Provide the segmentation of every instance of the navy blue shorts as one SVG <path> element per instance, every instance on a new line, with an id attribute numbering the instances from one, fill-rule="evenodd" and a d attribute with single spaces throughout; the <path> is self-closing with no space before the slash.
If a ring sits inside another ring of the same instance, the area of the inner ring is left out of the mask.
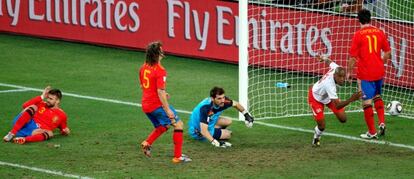
<path id="1" fill-rule="evenodd" d="M 219 140 L 221 136 L 222 132 L 221 128 L 214 128 L 214 132 L 213 137 L 214 139 Z"/>
<path id="2" fill-rule="evenodd" d="M 146 113 L 147 116 L 151 121 L 154 127 L 156 128 L 161 125 L 164 126 L 170 125 L 171 124 L 171 120 L 168 117 L 166 113 L 162 107 L 157 108 L 157 109 L 150 113 Z M 176 122 L 177 122 L 180 120 L 175 109 L 174 109 L 172 105 L 169 106 L 173 113 L 174 113 Z"/>
<path id="3" fill-rule="evenodd" d="M 362 99 L 365 100 L 372 99 L 377 95 L 381 95 L 382 91 L 383 79 L 375 81 L 371 81 L 361 80 L 361 89 L 363 93 Z"/>

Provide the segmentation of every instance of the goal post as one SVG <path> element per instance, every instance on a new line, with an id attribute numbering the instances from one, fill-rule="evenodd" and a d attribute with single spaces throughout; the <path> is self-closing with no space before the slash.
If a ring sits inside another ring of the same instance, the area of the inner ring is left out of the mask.
<path id="1" fill-rule="evenodd" d="M 248 65 L 249 61 L 248 56 L 248 12 L 247 14 L 248 6 L 248 0 L 239 0 L 239 52 L 238 50 L 239 58 L 239 76 L 238 74 L 239 82 L 239 100 L 240 104 L 246 108 L 247 111 L 249 106 L 248 101 Z M 244 116 L 240 113 L 239 114 L 239 120 L 244 120 Z"/>
<path id="2" fill-rule="evenodd" d="M 335 1 L 331 4 L 313 3 L 307 4 L 303 2 L 317 2 L 315 1 L 296 1 L 292 4 L 286 3 L 292 1 L 273 0 L 239 0 L 239 101 L 246 106 L 256 119 L 263 119 L 296 116 L 310 116 L 311 112 L 307 102 L 307 94 L 309 87 L 328 71 L 329 67 L 314 58 L 319 54 L 328 56 L 338 64 L 346 68 L 349 51 L 353 35 L 360 27 L 355 11 L 359 8 L 370 8 L 373 12 L 372 24 L 382 29 L 388 37 L 392 51 L 392 59 L 385 65 L 386 73 L 383 89 L 384 104 L 394 101 L 402 102 L 403 110 L 401 116 L 410 118 L 414 118 L 414 15 L 414 2 L 408 1 L 387 1 L 369 1 L 378 3 L 364 4 L 344 4 L 345 1 Z M 348 83 L 344 86 L 338 87 L 338 92 L 340 99 L 346 99 L 358 89 L 355 79 L 353 83 Z M 361 111 L 361 102 L 357 102 L 347 106 L 346 111 Z"/>

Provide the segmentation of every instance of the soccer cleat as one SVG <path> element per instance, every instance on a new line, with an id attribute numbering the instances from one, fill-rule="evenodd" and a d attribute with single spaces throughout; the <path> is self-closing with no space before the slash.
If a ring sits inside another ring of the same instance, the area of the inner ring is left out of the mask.
<path id="1" fill-rule="evenodd" d="M 141 144 L 141 148 L 145 156 L 150 157 L 151 157 L 151 146 L 147 141 L 143 141 Z"/>
<path id="2" fill-rule="evenodd" d="M 9 142 L 14 138 L 14 134 L 10 132 L 5 136 L 3 138 L 4 142 Z"/>
<path id="3" fill-rule="evenodd" d="M 319 147 L 320 145 L 320 139 L 318 138 L 314 138 L 312 142 L 312 145 L 316 147 Z"/>
<path id="4" fill-rule="evenodd" d="M 22 144 L 20 145 L 25 144 L 26 141 L 24 137 L 17 137 L 13 139 L 13 142 L 17 144 Z"/>
<path id="5" fill-rule="evenodd" d="M 379 136 L 385 136 L 385 132 L 386 128 L 384 123 L 381 123 L 379 126 Z"/>
<path id="6" fill-rule="evenodd" d="M 176 164 L 181 163 L 191 162 L 193 160 L 184 154 L 182 154 L 181 157 L 177 158 L 175 156 L 172 160 L 172 162 Z"/>
<path id="7" fill-rule="evenodd" d="M 368 132 L 364 134 L 361 134 L 360 136 L 361 138 L 366 139 L 378 139 L 377 133 L 376 133 L 373 135 L 372 135 Z"/>

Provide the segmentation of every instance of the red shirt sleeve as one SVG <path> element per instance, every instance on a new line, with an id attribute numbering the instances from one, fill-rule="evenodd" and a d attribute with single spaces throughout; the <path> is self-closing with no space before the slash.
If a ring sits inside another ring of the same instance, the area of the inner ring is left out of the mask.
<path id="1" fill-rule="evenodd" d="M 156 80 L 157 85 L 157 89 L 165 89 L 166 83 L 166 76 L 167 76 L 166 72 L 164 68 L 160 67 L 157 73 Z"/>
<path id="2" fill-rule="evenodd" d="M 26 108 L 31 105 L 36 105 L 44 100 L 41 99 L 41 96 L 37 96 L 25 102 L 22 107 L 24 108 L 22 109 Z"/>
<path id="3" fill-rule="evenodd" d="M 59 112 L 60 124 L 59 123 L 58 127 L 60 130 L 61 131 L 66 128 L 67 128 L 67 117 L 66 115 L 62 110 L 60 114 Z"/>
<path id="4" fill-rule="evenodd" d="M 389 52 L 391 50 L 387 37 L 382 30 L 381 33 L 383 36 L 384 37 L 382 43 L 382 50 L 385 52 Z"/>
<path id="5" fill-rule="evenodd" d="M 355 33 L 353 37 L 351 46 L 350 51 L 351 52 L 349 52 L 352 57 L 356 58 L 358 57 L 358 53 L 359 39 L 358 33 Z"/>

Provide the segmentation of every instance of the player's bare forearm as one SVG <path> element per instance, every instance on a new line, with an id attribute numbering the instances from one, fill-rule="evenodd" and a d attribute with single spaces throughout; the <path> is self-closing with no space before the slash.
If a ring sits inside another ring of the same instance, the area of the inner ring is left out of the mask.
<path id="1" fill-rule="evenodd" d="M 318 62 L 324 62 L 329 66 L 332 61 L 332 60 L 325 56 L 319 56 L 316 58 L 320 61 Z"/>
<path id="2" fill-rule="evenodd" d="M 208 125 L 203 123 L 200 123 L 200 125 L 201 131 L 200 131 L 203 136 L 209 141 L 210 141 L 210 142 L 214 140 L 214 139 L 211 135 L 208 130 Z"/>
<path id="3" fill-rule="evenodd" d="M 352 102 L 348 99 L 349 100 L 344 101 L 340 101 L 339 103 L 339 99 L 337 103 L 333 103 L 335 104 L 335 108 L 339 110 L 339 109 L 343 108 Z"/>
<path id="4" fill-rule="evenodd" d="M 233 107 L 237 109 L 239 112 L 243 112 L 245 109 L 241 104 L 236 101 L 233 101 Z"/>
<path id="5" fill-rule="evenodd" d="M 383 60 L 384 64 L 387 64 L 387 62 L 390 58 L 391 60 L 391 51 L 387 52 L 385 52 L 383 58 Z"/>
<path id="6" fill-rule="evenodd" d="M 157 89 L 158 96 L 163 106 L 163 108 L 165 111 L 170 110 L 168 101 L 167 96 L 167 94 L 165 90 L 163 89 Z"/>
<path id="7" fill-rule="evenodd" d="M 361 98 L 362 94 L 361 90 L 360 92 L 359 90 L 358 92 L 354 93 L 350 98 L 345 101 L 341 101 L 338 99 L 334 99 L 332 100 L 336 108 L 336 109 L 340 109 L 357 100 Z"/>
<path id="8" fill-rule="evenodd" d="M 354 57 L 349 57 L 349 58 L 347 62 L 347 71 L 351 73 L 352 73 L 353 68 L 355 64 L 356 60 Z"/>

